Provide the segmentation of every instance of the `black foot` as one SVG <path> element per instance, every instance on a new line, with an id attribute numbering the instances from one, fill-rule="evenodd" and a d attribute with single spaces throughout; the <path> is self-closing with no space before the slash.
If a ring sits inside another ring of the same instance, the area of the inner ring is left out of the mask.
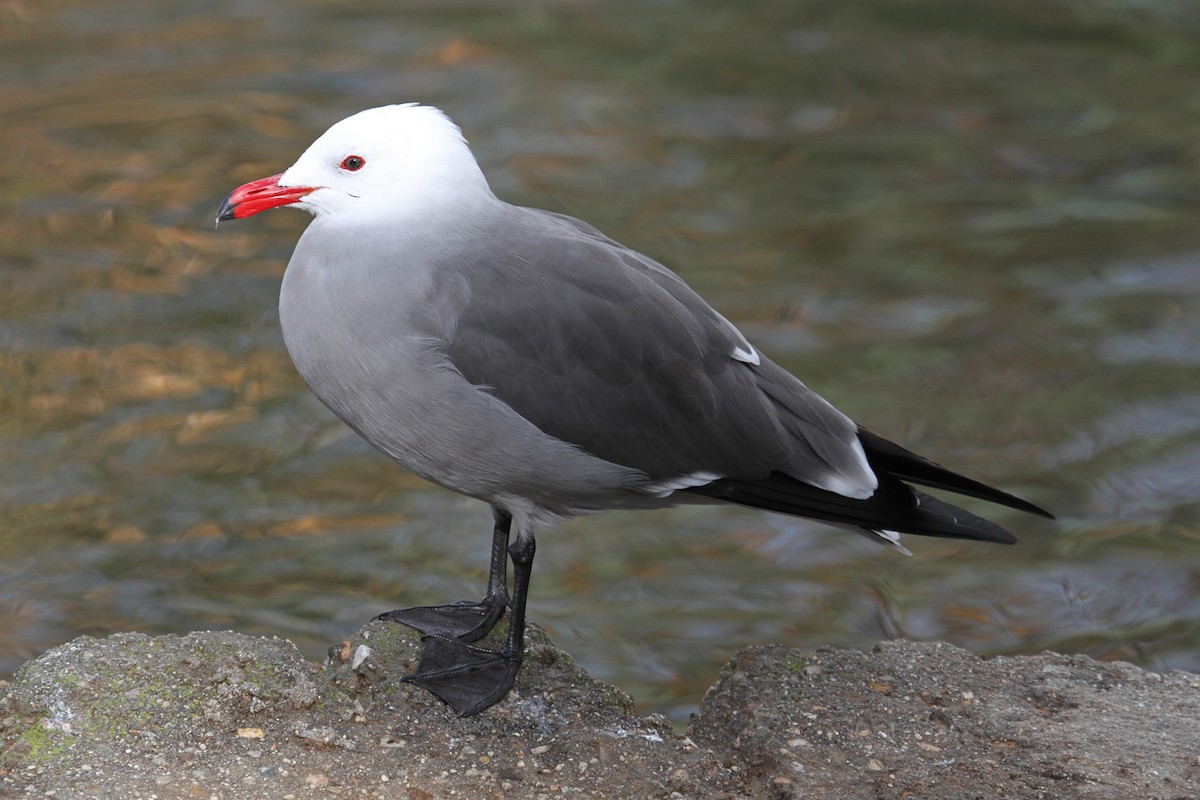
<path id="1" fill-rule="evenodd" d="M 497 623 L 503 615 L 507 604 L 504 600 L 486 601 L 463 601 L 437 606 L 421 606 L 395 610 L 378 615 L 375 619 L 397 622 L 415 629 L 425 635 L 445 637 L 466 642 L 473 642 L 484 637 Z"/>
<path id="2" fill-rule="evenodd" d="M 521 661 L 520 657 L 466 643 L 457 639 L 431 635 L 423 638 L 424 647 L 421 660 L 416 672 L 405 679 L 435 694 L 448 704 L 462 717 L 474 715 L 499 702 L 513 686 Z"/>

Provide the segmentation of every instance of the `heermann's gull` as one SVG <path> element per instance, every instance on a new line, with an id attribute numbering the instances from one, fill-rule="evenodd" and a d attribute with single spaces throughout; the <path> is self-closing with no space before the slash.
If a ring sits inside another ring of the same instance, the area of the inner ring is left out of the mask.
<path id="1" fill-rule="evenodd" d="M 490 503 L 495 517 L 488 588 L 482 601 L 403 609 L 380 615 L 423 632 L 423 656 L 412 680 L 437 694 L 465 717 L 498 702 L 513 685 L 522 655 L 525 605 L 538 528 L 556 518 L 605 509 L 654 507 L 719 500 L 846 525 L 900 551 L 899 532 L 1012 544 L 1016 539 L 999 526 L 911 487 L 907 481 L 1050 517 L 1031 503 L 954 473 L 860 427 L 763 354 L 670 270 L 574 218 L 505 203 L 494 196 L 457 127 L 438 109 L 411 104 L 368 109 L 333 125 L 286 172 L 240 186 L 223 201 L 217 221 L 246 217 L 276 206 L 295 206 L 316 216 L 301 237 L 283 278 L 279 311 L 287 347 L 301 375 L 320 400 L 365 439 L 406 468 L 432 482 Z M 512 611 L 506 644 L 498 651 L 476 645 L 509 607 Z M 515 565 L 511 596 L 507 586 L 507 558 Z"/>

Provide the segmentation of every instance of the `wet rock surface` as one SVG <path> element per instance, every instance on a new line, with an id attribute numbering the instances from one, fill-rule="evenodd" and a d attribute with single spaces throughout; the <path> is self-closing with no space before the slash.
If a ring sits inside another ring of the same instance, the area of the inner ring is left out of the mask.
<path id="1" fill-rule="evenodd" d="M 310 798 L 334 796 L 426 800 L 437 798 L 1145 798 L 1200 798 L 1200 677 L 1189 673 L 1153 674 L 1125 664 L 1056 655 L 985 659 L 942 643 L 887 642 L 870 653 L 825 648 L 811 655 L 780 646 L 753 647 L 737 654 L 708 693 L 685 736 L 662 717 L 640 717 L 626 693 L 591 679 L 532 625 L 526 659 L 514 690 L 502 703 L 475 717 L 461 719 L 433 696 L 400 680 L 419 656 L 419 638 L 400 626 L 376 622 L 334 647 L 324 665 L 312 665 L 287 641 L 220 632 L 158 637 L 130 634 L 74 640 L 27 664 L 0 693 L 0 797 L 117 798 Z"/>

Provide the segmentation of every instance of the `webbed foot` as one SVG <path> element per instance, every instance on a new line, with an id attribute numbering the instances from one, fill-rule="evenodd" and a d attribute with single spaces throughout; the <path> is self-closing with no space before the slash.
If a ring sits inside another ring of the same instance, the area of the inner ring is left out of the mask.
<path id="1" fill-rule="evenodd" d="M 460 639 L 428 634 L 423 638 L 424 648 L 417 671 L 404 679 L 435 694 L 449 705 L 462 717 L 471 716 L 499 702 L 513 686 L 521 661 L 521 657 L 467 643 Z"/>
<path id="2" fill-rule="evenodd" d="M 503 615 L 508 602 L 502 599 L 490 600 L 486 598 L 481 601 L 461 601 L 441 605 L 413 607 L 395 610 L 378 615 L 375 619 L 397 622 L 412 628 L 427 636 L 440 636 L 471 643 L 482 638 L 493 629 Z"/>

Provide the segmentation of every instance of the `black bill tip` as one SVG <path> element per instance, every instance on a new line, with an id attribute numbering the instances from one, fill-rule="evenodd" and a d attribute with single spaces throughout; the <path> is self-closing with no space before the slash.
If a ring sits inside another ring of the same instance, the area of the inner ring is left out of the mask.
<path id="1" fill-rule="evenodd" d="M 219 225 L 220 222 L 236 219 L 236 203 L 230 201 L 234 193 L 232 192 L 226 196 L 220 205 L 217 214 L 215 222 Z"/>

